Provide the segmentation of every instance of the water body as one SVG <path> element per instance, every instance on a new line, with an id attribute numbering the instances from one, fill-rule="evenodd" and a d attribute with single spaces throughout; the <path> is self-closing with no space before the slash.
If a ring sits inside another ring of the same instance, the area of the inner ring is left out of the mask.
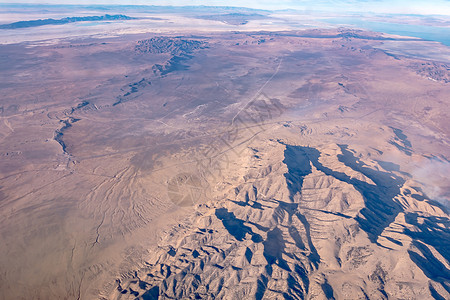
<path id="1" fill-rule="evenodd" d="M 335 18 L 323 19 L 322 21 L 332 24 L 343 25 L 374 31 L 397 35 L 415 37 L 427 40 L 439 42 L 447 46 L 450 46 L 450 27 L 443 27 L 419 25 L 401 24 L 386 22 L 369 21 L 358 18 L 352 18 L 348 17 L 346 18 Z"/>

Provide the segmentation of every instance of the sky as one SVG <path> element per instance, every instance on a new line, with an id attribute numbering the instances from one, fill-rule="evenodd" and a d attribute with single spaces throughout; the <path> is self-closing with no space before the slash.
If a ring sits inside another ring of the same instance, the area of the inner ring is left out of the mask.
<path id="1" fill-rule="evenodd" d="M 421 14 L 431 14 L 450 15 L 450 0 L 347 0 L 246 0 L 235 1 L 227 0 L 162 0 L 158 1 L 150 0 L 56 0 L 3 0 L 4 2 L 15 3 L 38 3 L 61 4 L 114 4 L 137 5 L 197 5 L 220 6 L 233 6 L 266 9 L 312 9 L 342 12 L 346 11 L 363 12 L 388 13 Z"/>

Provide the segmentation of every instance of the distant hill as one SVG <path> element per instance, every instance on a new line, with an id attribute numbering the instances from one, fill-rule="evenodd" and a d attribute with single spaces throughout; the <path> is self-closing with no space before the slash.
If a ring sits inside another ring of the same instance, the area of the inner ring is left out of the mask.
<path id="1" fill-rule="evenodd" d="M 197 18 L 199 19 L 214 20 L 222 22 L 227 24 L 234 25 L 243 25 L 247 24 L 250 20 L 254 20 L 267 18 L 267 16 L 260 14 L 252 13 L 254 14 L 232 13 L 229 13 L 225 14 L 218 14 L 210 15 L 198 16 Z"/>
<path id="2" fill-rule="evenodd" d="M 68 17 L 60 19 L 43 19 L 24 21 L 15 22 L 13 23 L 0 25 L 0 29 L 13 29 L 33 27 L 41 26 L 46 25 L 60 25 L 70 23 L 86 21 L 100 21 L 123 20 L 127 20 L 136 19 L 125 15 L 113 15 L 105 14 L 107 15 L 99 16 L 73 17 Z"/>

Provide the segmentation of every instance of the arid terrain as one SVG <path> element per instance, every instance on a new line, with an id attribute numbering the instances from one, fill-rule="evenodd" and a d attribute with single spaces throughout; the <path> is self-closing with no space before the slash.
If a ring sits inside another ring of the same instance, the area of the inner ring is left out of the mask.
<path id="1" fill-rule="evenodd" d="M 75 37 L 76 27 L 83 22 L 18 29 L 0 33 L 0 299 L 440 299 L 450 299 L 450 184 L 448 178 L 450 171 L 450 48 L 437 42 L 341 27 L 295 28 L 275 23 L 282 17 L 263 12 L 223 12 L 222 16 L 206 12 L 173 17 L 161 12 L 162 21 L 153 16 L 146 30 L 117 28 L 114 32 L 100 36 L 90 31 Z M 131 19 L 121 18 L 119 24 L 139 24 L 138 14 Z M 73 29 L 70 38 L 61 38 L 62 31 Z M 88 30 L 104 30 L 102 22 Z M 49 26 L 43 39 L 35 38 Z"/>

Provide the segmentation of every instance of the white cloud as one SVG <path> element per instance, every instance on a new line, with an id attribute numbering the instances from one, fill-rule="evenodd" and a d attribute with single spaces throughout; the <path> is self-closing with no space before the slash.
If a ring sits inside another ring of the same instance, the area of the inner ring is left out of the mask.
<path id="1" fill-rule="evenodd" d="M 439 159 L 434 158 L 432 159 L 428 159 L 424 161 L 420 164 L 416 166 L 412 173 L 413 178 L 422 184 L 423 189 L 427 196 L 434 200 L 440 201 L 440 202 L 448 207 L 450 203 L 450 187 L 448 183 L 448 174 L 450 174 L 450 163 Z"/>

